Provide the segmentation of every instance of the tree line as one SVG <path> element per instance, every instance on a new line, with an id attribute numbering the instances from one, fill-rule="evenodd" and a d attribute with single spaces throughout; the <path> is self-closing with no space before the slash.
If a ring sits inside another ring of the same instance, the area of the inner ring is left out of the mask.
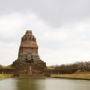
<path id="1" fill-rule="evenodd" d="M 59 70 L 68 71 L 72 70 L 73 73 L 73 69 L 75 72 L 75 70 L 79 70 L 83 72 L 86 71 L 90 71 L 90 61 L 87 62 L 78 62 L 71 64 L 65 64 L 52 66 L 51 67 L 55 69 L 53 70 Z"/>

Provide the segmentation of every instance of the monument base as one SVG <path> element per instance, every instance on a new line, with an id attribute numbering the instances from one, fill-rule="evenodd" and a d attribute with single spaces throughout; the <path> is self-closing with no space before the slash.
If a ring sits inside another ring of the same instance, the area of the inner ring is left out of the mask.
<path id="1" fill-rule="evenodd" d="M 33 63 L 31 60 L 29 61 L 30 60 L 26 61 L 28 60 L 23 60 L 17 59 L 15 62 L 14 61 L 12 66 L 17 70 L 16 74 L 28 74 L 26 75 L 31 74 L 29 75 L 36 74 L 44 74 L 44 73 L 46 69 L 46 63 L 39 59 L 40 60 L 33 60 Z"/>

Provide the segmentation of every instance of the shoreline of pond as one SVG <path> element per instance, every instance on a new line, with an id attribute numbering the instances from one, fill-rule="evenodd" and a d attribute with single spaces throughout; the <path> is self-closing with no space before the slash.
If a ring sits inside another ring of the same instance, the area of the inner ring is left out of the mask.
<path id="1" fill-rule="evenodd" d="M 71 79 L 75 79 L 78 80 L 76 79 L 83 80 L 90 80 L 90 74 L 51 74 L 50 77 L 53 78 L 58 78 Z"/>
<path id="2" fill-rule="evenodd" d="M 13 77 L 13 74 L 0 74 L 0 80 L 2 80 Z"/>
<path id="3" fill-rule="evenodd" d="M 75 79 L 78 80 L 76 79 L 81 80 L 90 80 L 90 74 L 52 74 L 51 73 L 50 78 L 57 78 L 70 79 Z M 5 79 L 14 77 L 14 75 L 12 74 L 0 74 L 0 80 L 4 80 Z M 41 78 L 39 77 L 38 77 L 34 76 L 34 78 Z M 31 78 L 29 77 L 23 77 L 26 78 Z M 22 77 L 17 77 L 20 78 L 24 78 Z M 45 77 L 40 77 L 43 78 L 47 78 Z M 33 77 L 33 76 L 31 77 L 32 79 Z"/>

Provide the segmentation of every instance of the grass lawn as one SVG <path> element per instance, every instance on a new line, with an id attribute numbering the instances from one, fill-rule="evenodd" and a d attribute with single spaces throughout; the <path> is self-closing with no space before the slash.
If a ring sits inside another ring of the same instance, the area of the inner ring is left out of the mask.
<path id="1" fill-rule="evenodd" d="M 14 75 L 12 74 L 0 74 L 0 80 L 12 77 Z"/>
<path id="2" fill-rule="evenodd" d="M 86 79 L 90 80 L 90 74 L 51 74 L 51 77 L 54 78 L 64 78 L 77 79 Z"/>

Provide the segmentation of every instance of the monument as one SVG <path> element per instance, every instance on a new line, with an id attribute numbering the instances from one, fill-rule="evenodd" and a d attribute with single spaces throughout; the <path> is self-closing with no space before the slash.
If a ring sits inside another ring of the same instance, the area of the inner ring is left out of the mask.
<path id="1" fill-rule="evenodd" d="M 39 55 L 38 54 L 38 47 L 36 39 L 32 33 L 32 31 L 31 30 L 27 30 L 24 36 L 22 37 L 21 42 L 19 49 L 18 57 L 17 60 L 14 61 L 12 66 L 15 68 L 16 68 L 18 74 L 41 74 L 45 72 L 46 68 L 46 63 L 40 59 Z"/>

